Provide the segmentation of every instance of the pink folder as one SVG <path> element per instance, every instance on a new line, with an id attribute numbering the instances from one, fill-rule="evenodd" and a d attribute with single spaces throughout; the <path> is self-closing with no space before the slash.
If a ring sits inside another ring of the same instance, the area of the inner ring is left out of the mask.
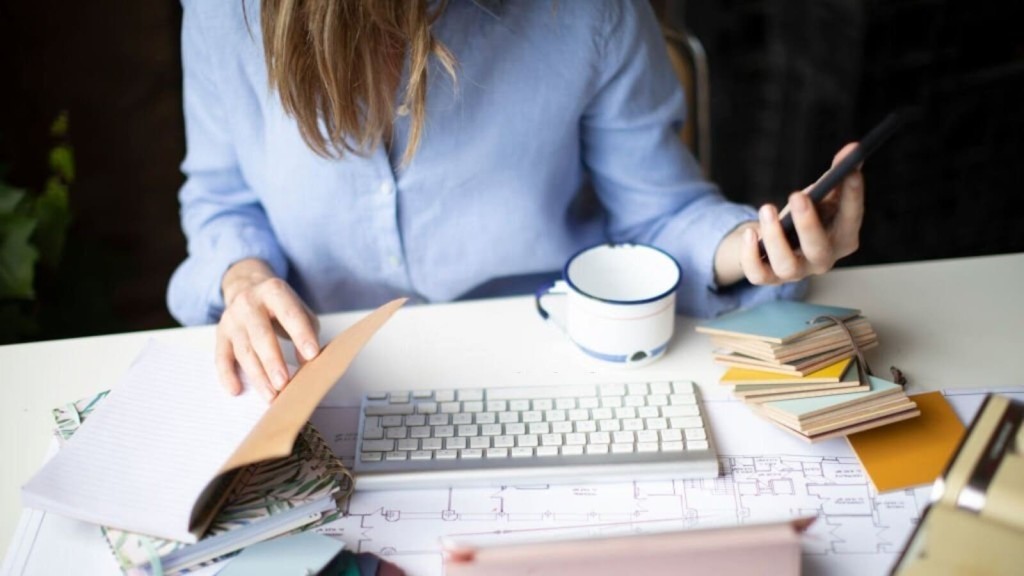
<path id="1" fill-rule="evenodd" d="M 543 535 L 525 536 L 464 535 L 444 538 L 442 544 L 445 554 L 445 573 L 449 576 L 497 576 L 529 574 L 533 576 L 578 576 L 640 574 L 713 574 L 717 576 L 796 575 L 800 573 L 801 551 L 800 534 L 813 522 L 813 518 L 801 518 L 790 521 L 695 530 L 657 530 L 652 533 L 589 537 L 580 537 L 579 533 L 555 534 L 545 531 Z"/>

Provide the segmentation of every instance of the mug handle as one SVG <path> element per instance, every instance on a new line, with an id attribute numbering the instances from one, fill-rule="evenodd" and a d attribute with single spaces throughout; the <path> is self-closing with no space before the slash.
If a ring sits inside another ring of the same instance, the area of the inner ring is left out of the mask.
<path id="1" fill-rule="evenodd" d="M 545 320 L 550 320 L 550 313 L 544 307 L 542 303 L 542 299 L 547 296 L 565 296 L 567 293 L 567 284 L 562 280 L 555 280 L 541 286 L 535 293 L 535 303 L 538 314 Z"/>

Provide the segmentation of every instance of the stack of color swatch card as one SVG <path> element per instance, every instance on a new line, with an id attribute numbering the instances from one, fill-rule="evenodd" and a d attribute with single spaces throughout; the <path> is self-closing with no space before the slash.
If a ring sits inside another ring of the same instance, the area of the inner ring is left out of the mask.
<path id="1" fill-rule="evenodd" d="M 878 346 L 878 338 L 869 321 L 854 309 L 787 301 L 775 301 L 727 314 L 698 326 L 697 331 L 711 336 L 716 362 L 727 367 L 719 383 L 733 387 L 733 395 L 750 405 L 759 414 L 812 442 L 872 428 L 919 415 L 917 407 L 897 384 L 872 376 L 861 379 L 856 364 L 857 349 L 864 350 Z"/>

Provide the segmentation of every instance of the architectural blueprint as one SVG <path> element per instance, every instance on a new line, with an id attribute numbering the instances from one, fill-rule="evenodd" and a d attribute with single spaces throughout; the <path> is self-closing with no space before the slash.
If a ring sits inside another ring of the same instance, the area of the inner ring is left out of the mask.
<path id="1" fill-rule="evenodd" d="M 347 516 L 323 529 L 344 540 L 350 548 L 382 555 L 413 575 L 442 575 L 443 563 L 438 540 L 445 535 L 489 533 L 542 535 L 546 532 L 577 526 L 598 533 L 602 527 L 614 526 L 641 533 L 647 526 L 665 528 L 666 523 L 688 528 L 771 521 L 802 516 L 818 517 L 804 539 L 804 572 L 810 574 L 885 574 L 898 554 L 928 500 L 930 486 L 878 495 L 845 441 L 837 440 L 811 446 L 785 434 L 753 415 L 745 406 L 726 398 L 705 398 L 705 410 L 714 430 L 723 474 L 717 479 L 706 479 L 556 486 L 508 486 L 490 489 L 462 489 L 355 493 L 348 504 Z M 355 408 L 319 408 L 312 421 L 348 463 L 355 449 Z"/>

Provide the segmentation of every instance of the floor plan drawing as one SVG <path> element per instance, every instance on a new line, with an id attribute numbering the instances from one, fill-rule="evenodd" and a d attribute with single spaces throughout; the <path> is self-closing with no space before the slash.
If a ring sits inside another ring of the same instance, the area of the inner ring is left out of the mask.
<path id="1" fill-rule="evenodd" d="M 359 551 L 376 553 L 399 565 L 411 575 L 441 575 L 444 568 L 438 542 L 443 535 L 475 534 L 522 535 L 577 528 L 596 535 L 602 531 L 643 532 L 647 527 L 672 525 L 685 529 L 770 521 L 805 516 L 817 517 L 804 539 L 804 573 L 853 574 L 884 574 L 896 557 L 927 502 L 930 487 L 877 494 L 854 456 L 844 449 L 804 449 L 806 453 L 751 455 L 724 452 L 731 440 L 720 444 L 722 474 L 719 478 L 580 485 L 509 486 L 484 489 L 458 489 L 391 492 L 356 492 L 348 502 L 346 516 L 323 528 Z M 321 408 L 314 421 L 344 459 L 349 460 L 354 449 L 355 432 L 336 423 L 354 420 L 354 408 Z M 721 418 L 733 407 L 717 403 Z"/>

